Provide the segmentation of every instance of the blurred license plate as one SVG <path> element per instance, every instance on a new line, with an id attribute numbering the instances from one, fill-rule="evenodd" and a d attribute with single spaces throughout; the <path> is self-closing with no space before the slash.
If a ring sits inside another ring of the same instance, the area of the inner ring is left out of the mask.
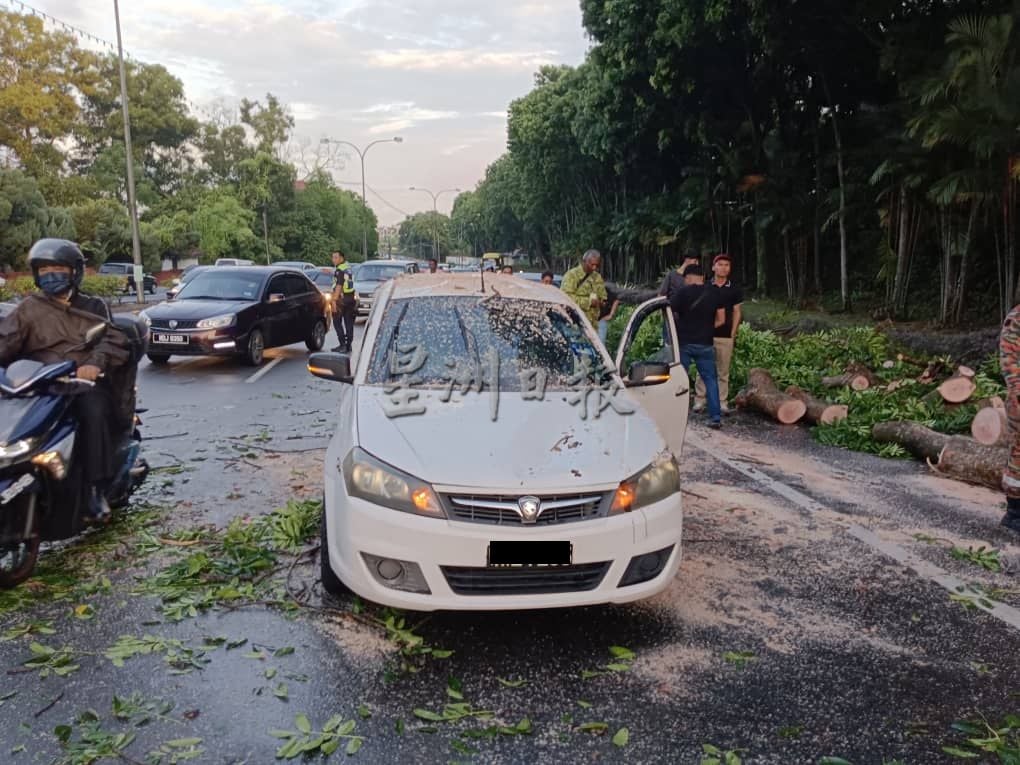
<path id="1" fill-rule="evenodd" d="M 168 344 L 188 344 L 188 338 L 186 335 L 176 334 L 154 334 L 154 342 Z"/>
<path id="2" fill-rule="evenodd" d="M 488 566 L 526 566 L 549 565 L 570 565 L 572 561 L 572 544 L 565 541 L 494 541 L 489 543 L 488 554 Z"/>

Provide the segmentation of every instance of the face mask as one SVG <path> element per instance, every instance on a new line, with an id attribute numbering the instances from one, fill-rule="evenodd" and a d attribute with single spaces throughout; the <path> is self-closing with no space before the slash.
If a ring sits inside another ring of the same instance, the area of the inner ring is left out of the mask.
<path id="1" fill-rule="evenodd" d="M 70 290 L 72 286 L 70 275 L 63 273 L 51 272 L 40 276 L 38 280 L 39 288 L 46 294 L 52 296 L 56 296 L 61 294 Z"/>

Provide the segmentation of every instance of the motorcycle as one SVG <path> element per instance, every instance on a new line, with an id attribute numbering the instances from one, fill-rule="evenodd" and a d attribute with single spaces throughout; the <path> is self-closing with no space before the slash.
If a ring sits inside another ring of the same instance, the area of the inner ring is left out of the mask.
<path id="1" fill-rule="evenodd" d="M 12 588 L 27 579 L 35 568 L 41 542 L 72 538 L 84 529 L 89 483 L 76 455 L 75 443 L 78 426 L 71 409 L 75 396 L 90 390 L 95 383 L 77 378 L 73 360 L 49 365 L 21 359 L 0 370 L 0 588 Z M 129 502 L 131 494 L 143 483 L 150 469 L 140 454 L 141 439 L 138 414 L 146 411 L 136 409 L 133 420 L 115 445 L 118 470 L 105 495 L 111 508 L 121 508 Z M 132 345 L 132 374 L 145 351 L 146 332 L 132 316 L 116 316 L 112 325 L 127 335 Z M 91 327 L 76 350 L 91 349 L 106 335 L 110 325 L 104 322 Z"/>

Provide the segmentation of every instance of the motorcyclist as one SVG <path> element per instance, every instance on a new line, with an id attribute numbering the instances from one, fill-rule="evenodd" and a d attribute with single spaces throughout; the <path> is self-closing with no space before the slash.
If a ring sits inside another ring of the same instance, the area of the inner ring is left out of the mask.
<path id="1" fill-rule="evenodd" d="M 19 359 L 28 359 L 47 364 L 70 360 L 77 362 L 77 377 L 97 384 L 86 392 L 75 396 L 73 411 L 79 426 L 75 448 L 75 459 L 80 460 L 89 486 L 87 512 L 90 522 L 106 522 L 111 512 L 104 493 L 115 476 L 115 431 L 118 421 L 117 392 L 108 377 L 117 373 L 131 358 L 127 338 L 111 324 L 102 340 L 91 349 L 82 349 L 86 332 L 100 320 L 110 322 L 112 318 L 105 301 L 80 293 L 86 259 L 76 243 L 60 239 L 41 239 L 31 247 L 28 260 L 35 282 L 41 293 L 27 295 L 0 324 L 0 367 Z"/>

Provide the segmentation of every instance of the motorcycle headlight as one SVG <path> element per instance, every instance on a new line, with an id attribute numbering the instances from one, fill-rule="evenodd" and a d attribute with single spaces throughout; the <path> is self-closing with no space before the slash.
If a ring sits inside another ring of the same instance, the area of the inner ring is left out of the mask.
<path id="1" fill-rule="evenodd" d="M 343 464 L 343 471 L 348 494 L 396 510 L 436 518 L 444 518 L 445 514 L 431 486 L 425 482 L 384 463 L 357 446 L 346 457 Z"/>
<path id="2" fill-rule="evenodd" d="M 14 442 L 0 445 L 0 461 L 4 461 L 9 462 L 23 457 L 32 451 L 36 443 L 36 439 L 23 439 Z"/>
<path id="3" fill-rule="evenodd" d="M 680 479 L 679 468 L 673 455 L 667 452 L 659 455 L 653 463 L 631 478 L 621 483 L 616 492 L 611 509 L 610 514 L 630 512 L 663 500 L 680 491 Z"/>
<path id="4" fill-rule="evenodd" d="M 197 323 L 197 328 L 202 329 L 218 329 L 228 327 L 234 324 L 236 318 L 236 314 L 231 314 L 202 320 Z"/>

